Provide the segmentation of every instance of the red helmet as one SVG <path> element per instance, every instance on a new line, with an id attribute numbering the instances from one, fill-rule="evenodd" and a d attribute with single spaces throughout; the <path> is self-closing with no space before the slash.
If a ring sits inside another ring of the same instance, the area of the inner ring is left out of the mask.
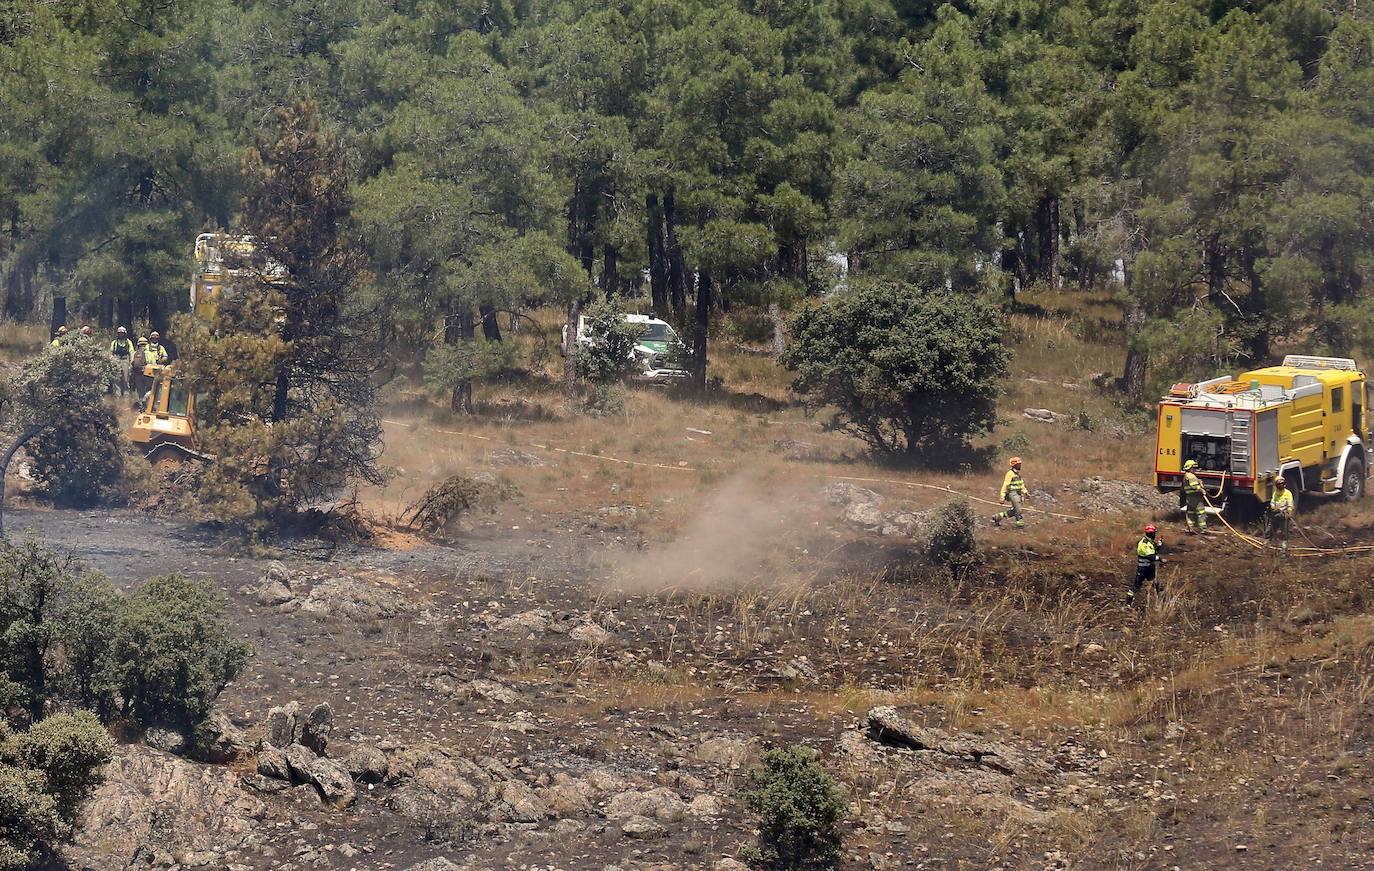
<path id="1" fill-rule="evenodd" d="M 1157 528 L 1155 524 L 1147 524 L 1144 529 L 1145 534 L 1149 535 L 1153 535 L 1157 532 Z"/>
<path id="2" fill-rule="evenodd" d="M 1012 468 L 1018 466 L 1022 464 L 1022 459 L 1018 456 L 1014 456 L 1009 460 L 1009 464 Z"/>

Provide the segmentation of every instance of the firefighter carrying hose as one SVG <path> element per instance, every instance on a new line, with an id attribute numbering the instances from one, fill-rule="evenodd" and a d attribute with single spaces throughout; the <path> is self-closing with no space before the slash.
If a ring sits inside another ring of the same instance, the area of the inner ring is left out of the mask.
<path id="1" fill-rule="evenodd" d="M 1207 535 L 1206 522 L 1206 513 L 1203 506 L 1204 500 L 1204 488 L 1202 483 L 1195 473 L 1198 465 L 1195 460 L 1190 459 L 1184 462 L 1183 491 L 1186 508 L 1186 531 L 1188 535 L 1196 534 Z"/>
<path id="2" fill-rule="evenodd" d="M 1001 526 L 1002 519 L 1014 517 L 1016 528 L 1024 528 L 1025 524 L 1022 515 L 1021 503 L 1027 492 L 1021 473 L 1022 459 L 1018 456 L 1010 459 L 1010 468 L 1005 477 L 1000 492 L 1000 501 L 1005 504 L 1009 503 L 1011 507 L 991 517 L 995 526 Z"/>
<path id="3" fill-rule="evenodd" d="M 1285 555 L 1288 549 L 1289 530 L 1295 503 L 1292 492 L 1286 488 L 1286 480 L 1282 475 L 1275 479 L 1275 490 L 1270 500 L 1268 508 L 1268 541 L 1272 543 L 1275 537 L 1279 537 L 1281 549 Z"/>
<path id="4" fill-rule="evenodd" d="M 1136 571 L 1131 589 L 1127 593 L 1126 606 L 1130 609 L 1135 603 L 1137 594 L 1142 588 L 1145 581 L 1150 579 L 1157 594 L 1163 594 L 1164 590 L 1156 575 L 1157 565 L 1166 562 L 1159 552 L 1163 541 L 1156 541 L 1157 527 L 1152 523 L 1144 527 L 1144 534 L 1137 544 L 1136 553 Z"/>

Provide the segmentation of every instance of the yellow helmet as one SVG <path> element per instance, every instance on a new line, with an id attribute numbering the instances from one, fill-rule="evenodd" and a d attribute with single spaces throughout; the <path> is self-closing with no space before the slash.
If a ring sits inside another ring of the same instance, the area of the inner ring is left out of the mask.
<path id="1" fill-rule="evenodd" d="M 1275 479 L 1275 484 L 1278 486 L 1286 486 L 1286 479 L 1281 475 Z"/>
<path id="2" fill-rule="evenodd" d="M 1184 462 L 1183 469 L 1185 471 L 1189 471 L 1193 469 L 1197 468 L 1197 464 L 1195 460 L 1191 459 Z"/>

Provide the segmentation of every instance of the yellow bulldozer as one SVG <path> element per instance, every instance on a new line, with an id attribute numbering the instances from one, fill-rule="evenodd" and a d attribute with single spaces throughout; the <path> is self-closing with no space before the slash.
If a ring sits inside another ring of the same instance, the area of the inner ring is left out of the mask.
<path id="1" fill-rule="evenodd" d="M 128 437 L 152 463 L 191 460 L 207 462 L 214 458 L 200 451 L 195 414 L 195 398 L 177 378 L 172 364 L 149 364 L 144 370 L 152 385 L 127 433 Z M 219 299 L 226 294 L 233 294 L 245 287 L 254 288 L 283 281 L 286 271 L 270 260 L 264 264 L 254 262 L 258 247 L 254 237 L 204 232 L 196 238 L 193 250 L 195 263 L 190 292 L 190 309 L 200 320 L 208 322 L 214 318 Z"/>
<path id="2" fill-rule="evenodd" d="M 140 449 L 151 463 L 196 461 L 208 462 L 214 458 L 200 451 L 195 418 L 195 397 L 176 379 L 173 365 L 149 364 L 143 374 L 152 379 L 151 386 L 127 433 L 131 442 Z"/>

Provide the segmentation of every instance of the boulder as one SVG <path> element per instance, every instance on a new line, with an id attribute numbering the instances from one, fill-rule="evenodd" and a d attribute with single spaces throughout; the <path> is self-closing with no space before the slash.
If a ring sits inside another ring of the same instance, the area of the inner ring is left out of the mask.
<path id="1" fill-rule="evenodd" d="M 175 755 L 183 755 L 189 746 L 189 742 L 185 734 L 177 730 L 161 727 L 153 727 L 146 730 L 144 740 L 148 747 L 157 750 Z"/>
<path id="2" fill-rule="evenodd" d="M 596 646 L 604 643 L 611 637 L 611 633 L 598 624 L 591 622 L 587 622 L 578 625 L 570 631 L 569 635 L 574 640 L 590 646 Z"/>
<path id="3" fill-rule="evenodd" d="M 640 816 L 672 821 L 681 820 L 686 814 L 686 805 L 675 792 L 665 787 L 659 787 L 654 789 L 645 791 L 631 790 L 613 796 L 607 804 L 605 811 L 607 817 L 613 819 Z"/>
<path id="4" fill-rule="evenodd" d="M 358 746 L 345 758 L 342 763 L 354 781 L 365 783 L 380 783 L 386 778 L 388 771 L 388 760 L 386 754 L 376 747 L 370 746 Z"/>
<path id="5" fill-rule="evenodd" d="M 312 588 L 308 596 L 298 602 L 301 611 L 320 616 L 336 616 L 355 621 L 369 621 L 387 619 L 411 613 L 416 610 L 415 605 L 405 599 L 401 593 L 395 590 L 377 586 L 355 578 L 344 577 L 325 580 Z"/>
<path id="6" fill-rule="evenodd" d="M 291 772 L 283 750 L 270 745 L 265 745 L 258 752 L 256 758 L 256 769 L 260 775 L 282 781 L 291 781 Z"/>
<path id="7" fill-rule="evenodd" d="M 333 760 L 318 758 L 308 768 L 309 779 L 319 790 L 325 801 L 337 808 L 342 809 L 351 806 L 357 798 L 351 777 L 345 768 Z"/>
<path id="8" fill-rule="evenodd" d="M 511 780 L 500 784 L 499 790 L 501 799 L 492 809 L 491 814 L 492 819 L 520 823 L 535 823 L 551 815 L 532 789 L 520 780 Z"/>
<path id="9" fill-rule="evenodd" d="M 640 840 L 654 840 L 668 837 L 668 830 L 658 822 L 643 816 L 631 816 L 621 823 L 621 830 L 625 837 Z"/>
<path id="10" fill-rule="evenodd" d="M 242 730 L 237 727 L 223 711 L 214 710 L 198 730 L 196 745 L 196 755 L 199 760 L 215 764 L 228 764 L 247 754 L 249 747 L 249 743 Z"/>
<path id="11" fill-rule="evenodd" d="M 892 706 L 880 706 L 871 709 L 868 715 L 868 730 L 870 738 L 881 743 L 916 750 L 934 750 L 947 736 L 941 730 L 921 728 L 905 718 Z"/>
<path id="12" fill-rule="evenodd" d="M 703 741 L 692 753 L 692 757 L 699 762 L 729 770 L 737 770 L 758 762 L 759 754 L 757 743 L 751 740 L 722 736 Z"/>
<path id="13" fill-rule="evenodd" d="M 293 701 L 284 706 L 270 708 L 264 725 L 263 743 L 282 749 L 296 743 L 299 736 L 299 728 L 300 706 L 299 702 Z"/>
<path id="14" fill-rule="evenodd" d="M 441 857 L 429 859 L 408 867 L 405 871 L 462 871 L 460 866 L 445 858 Z"/>
<path id="15" fill-rule="evenodd" d="M 321 702 L 313 707 L 304 718 L 300 730 L 299 742 L 319 755 L 324 756 L 329 736 L 333 727 L 333 718 L 332 707 L 326 702 Z"/>
<path id="16" fill-rule="evenodd" d="M 297 783 L 308 783 L 311 779 L 310 773 L 311 767 L 318 757 L 307 748 L 299 744 L 293 744 L 284 749 L 285 758 L 290 774 L 290 779 Z"/>

